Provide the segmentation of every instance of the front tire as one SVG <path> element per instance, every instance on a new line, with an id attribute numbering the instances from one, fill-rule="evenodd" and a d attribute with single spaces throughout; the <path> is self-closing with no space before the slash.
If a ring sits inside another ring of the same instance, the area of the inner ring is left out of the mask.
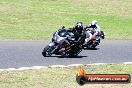
<path id="1" fill-rule="evenodd" d="M 42 54 L 44 57 L 48 56 L 47 53 L 48 49 L 49 51 L 50 46 L 47 45 L 44 49 L 42 53 Z"/>

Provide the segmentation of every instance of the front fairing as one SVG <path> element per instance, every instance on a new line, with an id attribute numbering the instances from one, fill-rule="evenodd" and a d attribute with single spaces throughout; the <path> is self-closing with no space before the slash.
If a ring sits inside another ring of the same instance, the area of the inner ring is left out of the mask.
<path id="1" fill-rule="evenodd" d="M 65 40 L 67 38 L 63 37 L 58 37 L 56 40 L 57 43 L 62 44 Z"/>
<path id="2" fill-rule="evenodd" d="M 55 45 L 55 43 L 54 42 L 50 42 L 49 45 L 50 47 Z"/>
<path id="3" fill-rule="evenodd" d="M 67 31 L 68 30 L 63 29 L 62 30 L 58 30 L 58 31 L 54 33 L 53 40 L 54 38 L 55 42 L 60 43 L 62 44 L 65 40 L 66 39 L 68 34 Z"/>

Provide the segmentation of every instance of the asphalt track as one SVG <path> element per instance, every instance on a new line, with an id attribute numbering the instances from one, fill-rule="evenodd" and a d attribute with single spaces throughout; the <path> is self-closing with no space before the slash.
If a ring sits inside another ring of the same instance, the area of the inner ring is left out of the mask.
<path id="1" fill-rule="evenodd" d="M 41 53 L 43 49 L 50 41 L 46 40 L 32 41 L 21 41 L 17 40 L 19 41 L 0 41 L 0 69 L 9 68 L 29 67 L 34 66 L 44 66 L 57 65 L 61 65 L 78 64 L 83 64 L 100 63 L 113 63 L 128 62 L 132 62 L 132 40 L 102 40 L 99 46 L 98 46 L 96 50 L 84 50 L 80 53 L 78 57 L 68 58 L 63 58 L 59 56 L 54 55 L 51 57 L 43 57 L 41 54 Z"/>

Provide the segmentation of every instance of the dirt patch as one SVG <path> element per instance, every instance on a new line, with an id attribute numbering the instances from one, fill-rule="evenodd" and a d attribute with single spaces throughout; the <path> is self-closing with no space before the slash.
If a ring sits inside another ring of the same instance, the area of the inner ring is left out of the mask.
<path id="1" fill-rule="evenodd" d="M 0 5 L 0 12 L 4 12 L 9 10 L 9 7 L 6 5 Z"/>

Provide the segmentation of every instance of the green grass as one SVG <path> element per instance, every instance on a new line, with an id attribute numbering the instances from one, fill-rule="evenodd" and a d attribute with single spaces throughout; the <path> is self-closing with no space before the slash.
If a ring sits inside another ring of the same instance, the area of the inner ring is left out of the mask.
<path id="1" fill-rule="evenodd" d="M 74 26 L 76 22 L 81 21 L 85 23 L 86 24 L 90 23 L 94 19 L 98 20 L 99 24 L 102 29 L 106 34 L 106 39 L 132 39 L 132 11 L 132 1 L 130 0 L 80 0 L 0 0 L 0 38 L 1 40 L 10 39 L 18 39 L 37 40 L 50 39 L 52 35 L 52 33 L 65 24 L 66 28 Z"/>
<path id="2" fill-rule="evenodd" d="M 77 68 L 47 68 L 49 69 L 34 70 L 16 71 L 1 71 L 0 74 L 0 87 L 3 88 L 80 88 L 80 87 L 76 82 L 76 80 Z M 84 68 L 86 71 L 86 73 L 90 74 L 112 74 L 110 73 L 117 74 L 128 74 L 132 75 L 132 63 L 131 65 L 115 64 L 117 65 L 114 64 L 110 65 L 104 65 L 96 66 L 98 65 L 92 66 L 94 65 L 89 65 L 88 67 L 84 67 Z M 130 88 L 132 87 L 132 83 L 128 83 L 130 84 L 104 84 L 100 85 L 96 84 L 91 84 L 85 85 L 81 88 L 111 88 L 109 87 L 118 88 Z"/>

